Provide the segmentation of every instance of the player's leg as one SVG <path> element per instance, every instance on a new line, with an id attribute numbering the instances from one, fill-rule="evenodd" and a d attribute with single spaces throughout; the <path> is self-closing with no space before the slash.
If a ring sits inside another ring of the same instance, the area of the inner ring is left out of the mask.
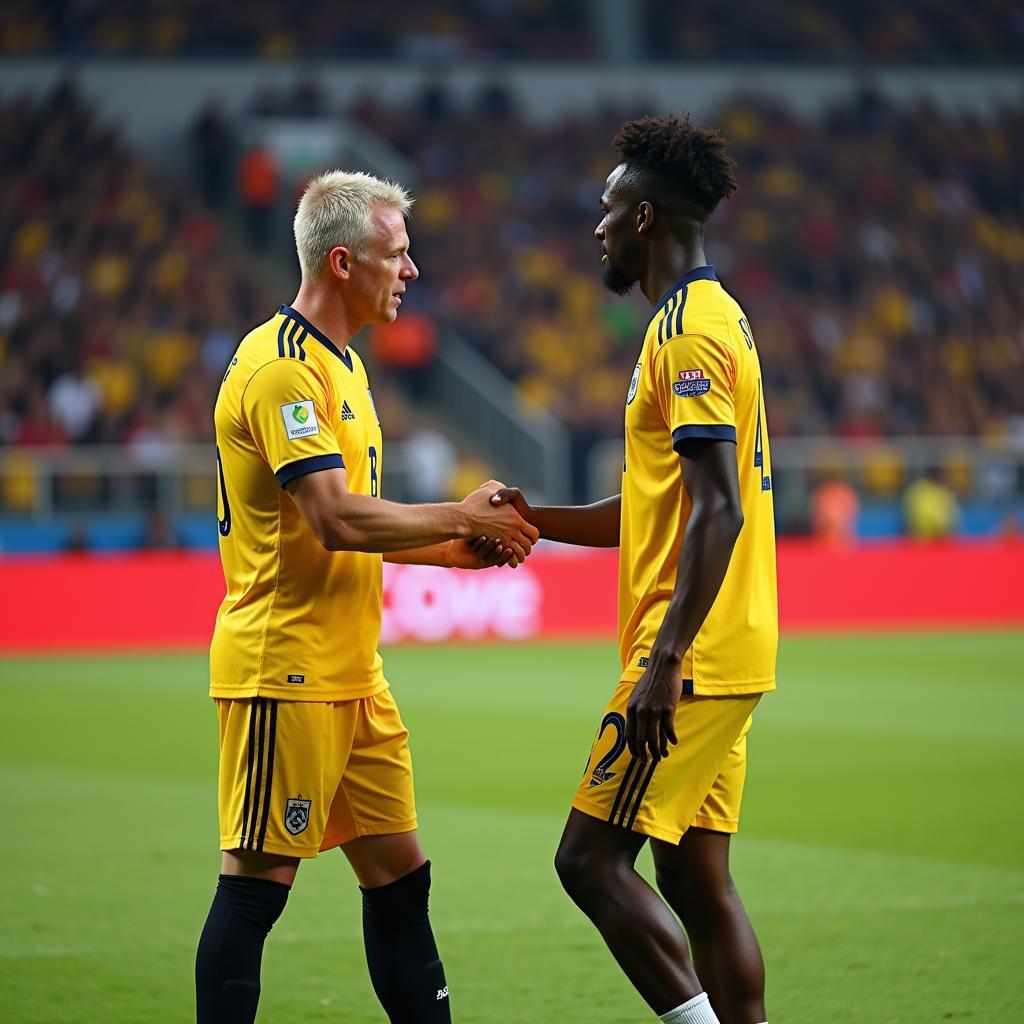
<path id="1" fill-rule="evenodd" d="M 691 827 L 677 845 L 654 840 L 652 844 L 658 887 L 682 921 L 690 941 L 696 970 L 722 1024 L 760 1024 L 766 1020 L 764 965 L 758 941 L 729 871 L 730 834 Z"/>
<path id="2" fill-rule="evenodd" d="M 350 759 L 331 810 L 331 818 L 323 848 L 339 844 L 351 863 L 362 891 L 364 943 L 372 985 L 392 1024 L 447 1024 L 451 1020 L 448 987 L 429 917 L 430 866 L 419 844 L 408 737 L 389 691 L 361 701 Z"/>
<path id="3" fill-rule="evenodd" d="M 764 965 L 757 939 L 729 872 L 730 837 L 738 828 L 747 763 L 747 736 L 752 719 L 748 718 L 688 829 L 678 843 L 653 840 L 652 846 L 659 888 L 684 923 L 691 943 L 697 972 L 724 1024 L 761 1024 L 766 1020 L 764 1000 L 765 986 Z"/>
<path id="4" fill-rule="evenodd" d="M 670 908 L 635 870 L 635 859 L 648 837 L 591 817 L 574 808 L 570 814 L 555 858 L 556 871 L 567 893 L 597 927 L 620 967 L 656 1014 L 663 1015 L 698 996 L 702 988 L 690 961 L 686 938 Z"/>
<path id="5" fill-rule="evenodd" d="M 221 871 L 213 901 L 200 938 L 196 960 L 197 1024 L 251 1024 L 255 1019 L 260 993 L 260 972 L 265 939 L 283 910 L 298 867 L 299 859 L 251 851 L 235 850 L 222 853 Z"/>
<path id="6" fill-rule="evenodd" d="M 416 831 L 398 834 L 367 836 L 355 839 L 342 846 L 358 879 L 362 895 L 364 943 L 371 980 L 378 998 L 393 1024 L 451 1021 L 446 979 L 429 918 L 430 864 L 422 851 Z"/>
<path id="7" fill-rule="evenodd" d="M 317 855 L 337 779 L 324 786 L 325 726 L 333 705 L 256 699 L 216 701 L 220 728 L 220 760 L 218 798 L 222 855 L 221 872 L 213 902 L 200 939 L 196 962 L 197 1021 L 201 1024 L 252 1024 L 260 995 L 260 970 L 265 938 L 283 911 L 300 859 Z"/>

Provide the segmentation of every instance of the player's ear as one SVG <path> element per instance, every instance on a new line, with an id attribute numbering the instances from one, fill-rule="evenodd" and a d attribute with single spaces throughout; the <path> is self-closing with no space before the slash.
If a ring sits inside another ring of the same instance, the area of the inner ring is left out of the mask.
<path id="1" fill-rule="evenodd" d="M 336 277 L 343 280 L 347 280 L 351 272 L 352 255 L 346 246 L 335 246 L 330 251 L 327 258 L 327 268 Z"/>
<path id="2" fill-rule="evenodd" d="M 642 233 L 650 230 L 654 220 L 654 210 L 652 204 L 647 201 L 642 201 L 639 205 L 637 215 L 636 224 L 637 232 Z"/>

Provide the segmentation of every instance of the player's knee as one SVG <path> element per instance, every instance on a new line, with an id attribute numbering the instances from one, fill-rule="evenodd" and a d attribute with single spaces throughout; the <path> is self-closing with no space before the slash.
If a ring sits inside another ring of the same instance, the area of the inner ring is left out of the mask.
<path id="1" fill-rule="evenodd" d="M 557 875 L 565 891 L 578 903 L 588 891 L 594 891 L 596 881 L 603 871 L 603 866 L 592 852 L 580 845 L 563 842 L 557 850 L 554 863 Z"/>
<path id="2" fill-rule="evenodd" d="M 387 884 L 370 888 L 359 886 L 362 894 L 364 914 L 381 918 L 399 918 L 423 916 L 428 913 L 429 895 L 431 883 L 430 868 L 430 861 L 425 861 L 413 871 Z"/>

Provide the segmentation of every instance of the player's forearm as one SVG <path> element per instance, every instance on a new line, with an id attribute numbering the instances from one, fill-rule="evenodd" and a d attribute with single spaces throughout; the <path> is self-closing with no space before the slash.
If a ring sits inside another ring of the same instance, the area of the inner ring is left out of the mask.
<path id="1" fill-rule="evenodd" d="M 737 507 L 723 503 L 709 508 L 694 508 L 688 521 L 681 548 L 676 585 L 651 652 L 651 661 L 681 660 L 689 648 L 712 607 L 725 578 L 735 544 L 743 524 L 742 511 Z"/>
<path id="2" fill-rule="evenodd" d="M 468 537 L 470 530 L 464 510 L 457 503 L 442 503 L 426 505 L 405 505 L 347 492 L 321 526 L 321 542 L 330 550 L 345 550 L 386 553 L 428 548 L 455 538 Z"/>
<path id="3" fill-rule="evenodd" d="M 590 505 L 569 507 L 535 507 L 533 511 L 534 525 L 540 530 L 541 538 L 576 545 L 598 547 L 616 547 L 619 543 L 621 495 L 616 495 Z"/>
<path id="4" fill-rule="evenodd" d="M 411 549 L 390 551 L 384 554 L 384 560 L 390 562 L 398 564 L 407 564 L 430 565 L 452 568 L 451 541 Z"/>

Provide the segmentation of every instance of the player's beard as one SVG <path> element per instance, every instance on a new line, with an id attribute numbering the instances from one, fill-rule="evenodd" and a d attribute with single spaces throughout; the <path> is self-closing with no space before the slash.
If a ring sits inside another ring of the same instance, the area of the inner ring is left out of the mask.
<path id="1" fill-rule="evenodd" d="M 636 279 L 628 276 L 614 265 L 609 255 L 602 268 L 602 280 L 605 287 L 616 295 L 622 296 L 628 293 L 636 283 Z"/>

